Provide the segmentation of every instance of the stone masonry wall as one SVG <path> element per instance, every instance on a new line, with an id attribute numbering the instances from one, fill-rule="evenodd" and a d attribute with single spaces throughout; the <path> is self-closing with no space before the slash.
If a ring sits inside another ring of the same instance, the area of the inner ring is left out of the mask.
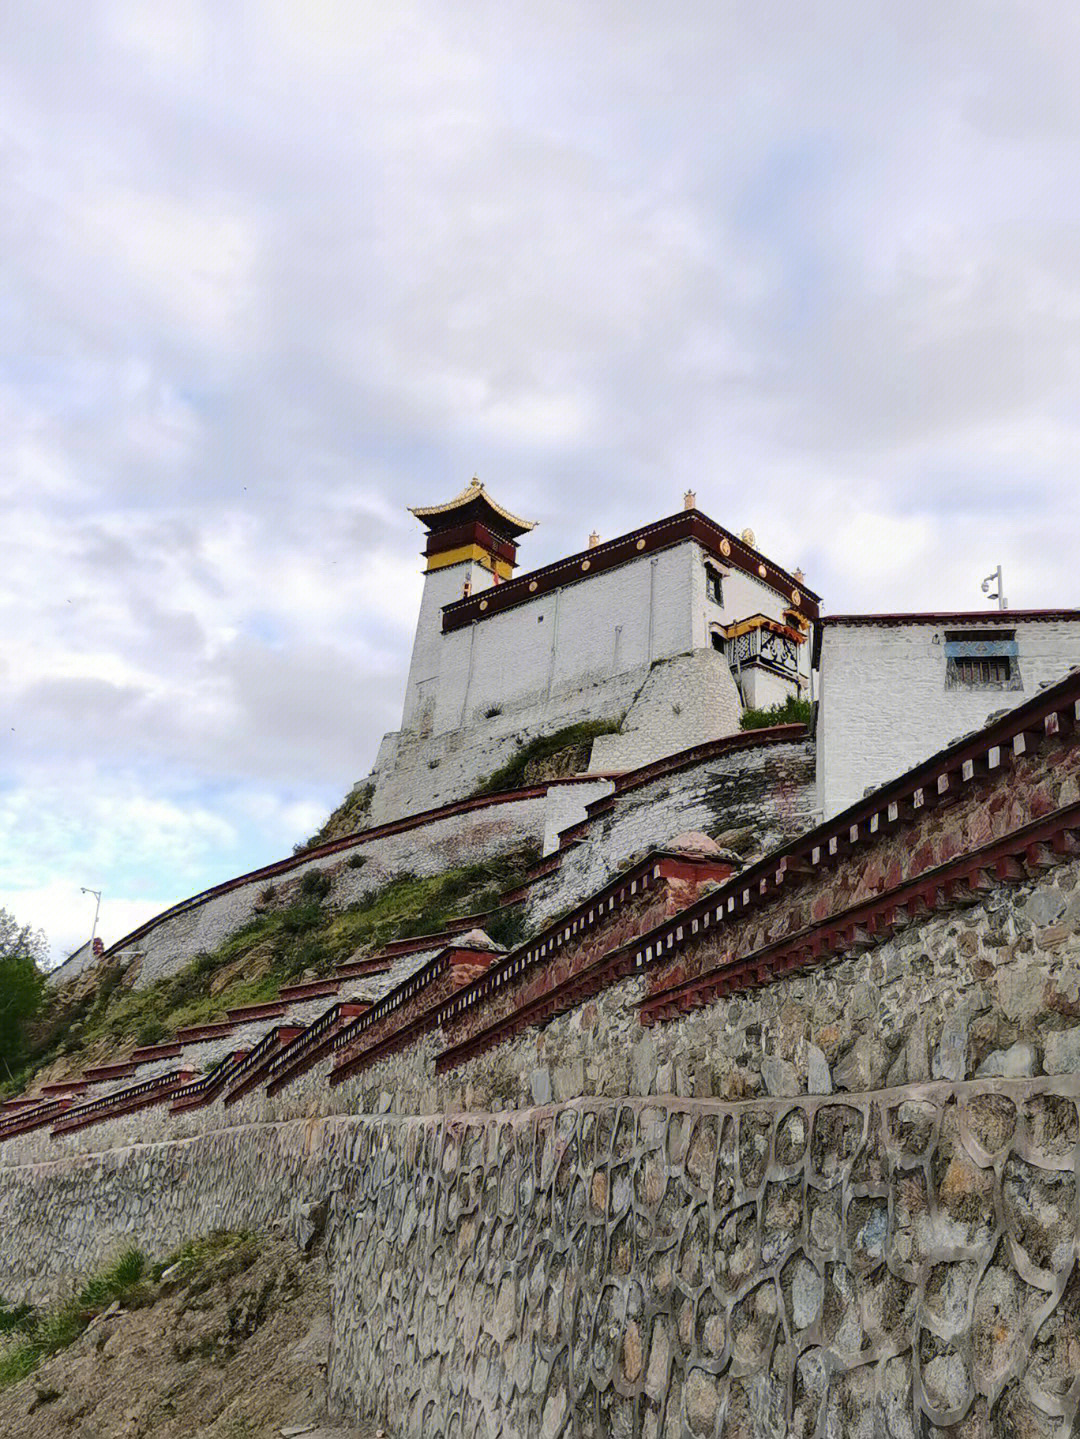
<path id="1" fill-rule="evenodd" d="M 136 987 L 143 987 L 182 968 L 201 950 L 212 950 L 253 917 L 261 894 L 269 886 L 293 884 L 311 869 L 330 872 L 334 882 L 330 903 L 345 907 L 382 886 L 396 876 L 407 872 L 423 877 L 486 858 L 529 843 L 541 848 L 545 827 L 545 797 L 534 795 L 515 801 L 438 818 L 423 827 L 361 841 L 350 848 L 302 862 L 286 874 L 270 880 L 260 877 L 208 897 L 204 902 L 175 914 L 168 914 L 137 940 L 132 949 L 142 955 Z M 364 866 L 355 869 L 348 863 L 363 856 Z"/>
<path id="2" fill-rule="evenodd" d="M 541 1027 L 532 1027 L 475 1058 L 436 1076 L 435 1059 L 446 1038 L 438 1031 L 331 1087 L 329 1056 L 273 1097 L 257 1089 L 227 1108 L 221 1101 L 173 1116 L 163 1104 L 54 1140 L 46 1128 L 0 1145 L 0 1170 L 64 1153 L 125 1145 L 135 1135 L 155 1141 L 206 1133 L 232 1125 L 361 1112 L 406 1114 L 516 1108 L 592 1094 L 610 1097 L 664 1095 L 728 1100 L 866 1089 L 932 1080 L 1080 1073 L 1080 860 L 1073 859 L 1022 883 L 1002 885 L 977 904 L 929 915 L 871 950 L 697 1009 L 686 1016 L 644 1030 L 637 1015 L 646 977 L 625 979 Z"/>
<path id="3" fill-rule="evenodd" d="M 1080 1279 L 1077 1274 L 1078 1076 L 1054 1079 L 941 1082 L 862 1094 L 747 1101 L 593 1099 L 511 1113 L 418 1118 L 351 1117 L 224 1130 L 190 1141 L 127 1148 L 15 1170 L 0 1175 L 0 1294 L 41 1298 L 73 1282 L 133 1242 L 159 1257 L 198 1231 L 299 1220 L 301 1207 L 328 1197 L 327 1252 L 332 1288 L 331 1391 L 349 1416 L 378 1418 L 404 1439 L 478 1435 L 570 1439 L 843 1435 L 845 1439 L 1070 1435 L 1074 1432 L 1080 1373 Z"/>
<path id="4" fill-rule="evenodd" d="M 598 814 L 576 835 L 572 856 L 549 881 L 536 887 L 529 899 L 529 924 L 538 927 L 596 891 L 635 858 L 667 844 L 674 835 L 697 830 L 714 835 L 743 829 L 754 853 L 766 852 L 801 834 L 810 824 L 813 803 L 814 742 L 804 739 L 772 743 L 713 756 L 677 773 L 664 775 L 611 797 L 607 811 Z"/>

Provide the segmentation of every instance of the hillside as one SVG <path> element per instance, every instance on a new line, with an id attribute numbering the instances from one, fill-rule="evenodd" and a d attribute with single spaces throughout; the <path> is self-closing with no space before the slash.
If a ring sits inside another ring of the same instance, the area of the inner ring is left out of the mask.
<path id="1" fill-rule="evenodd" d="M 139 965 L 103 964 L 49 995 L 33 1030 L 27 1063 L 0 1086 L 0 1097 L 21 1092 L 34 1078 L 50 1082 L 112 1057 L 125 1046 L 158 1044 L 182 1027 L 222 1019 L 229 1008 L 272 1001 L 288 983 L 323 976 L 343 962 L 372 953 L 391 940 L 439 932 L 463 916 L 476 916 L 494 940 L 509 944 L 520 939 L 521 907 L 503 902 L 539 857 L 527 847 L 478 864 L 454 868 L 423 878 L 403 874 L 344 909 L 328 903 L 329 879 L 323 872 L 308 872 L 297 879 L 263 888 L 256 916 L 212 952 L 196 952 L 178 972 L 143 988 L 135 988 Z"/>
<path id="2" fill-rule="evenodd" d="M 329 1293 L 322 1255 L 305 1256 L 292 1241 L 281 1237 L 220 1234 L 192 1244 L 133 1282 L 117 1286 L 116 1269 L 138 1270 L 138 1255 L 131 1254 L 63 1309 L 15 1317 L 0 1310 L 0 1388 L 0 1432 L 8 1439 L 143 1439 L 278 1439 L 283 1431 L 315 1439 L 369 1439 L 376 1431 L 333 1427 L 325 1418 L 325 1371 L 329 1332 Z M 50 1348 L 70 1334 L 75 1337 L 22 1378 L 9 1382 L 24 1363 L 34 1335 Z"/>

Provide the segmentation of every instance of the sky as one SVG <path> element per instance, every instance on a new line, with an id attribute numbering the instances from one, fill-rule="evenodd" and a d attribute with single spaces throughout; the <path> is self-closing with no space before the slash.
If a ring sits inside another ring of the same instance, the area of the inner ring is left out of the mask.
<path id="1" fill-rule="evenodd" d="M 99 931 L 108 943 L 182 896 L 289 853 L 371 767 L 381 733 L 397 727 L 420 588 L 420 529 L 404 508 L 445 500 L 477 473 L 501 504 L 540 523 L 519 552 L 529 569 L 679 509 L 689 487 L 705 512 L 805 577 L 832 611 L 983 607 L 980 582 L 1000 562 L 1014 607 L 1080 606 L 1080 85 L 1080 9 L 1073 0 L 625 0 L 582 3 L 224 0 L 12 0 L 0 14 L 0 904 L 45 933 L 57 958 L 88 938 L 94 906 L 80 886 L 104 890 Z"/>

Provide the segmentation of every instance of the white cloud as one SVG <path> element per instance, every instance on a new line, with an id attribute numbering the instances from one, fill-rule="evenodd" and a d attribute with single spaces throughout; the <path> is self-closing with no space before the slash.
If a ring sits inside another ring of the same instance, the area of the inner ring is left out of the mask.
<path id="1" fill-rule="evenodd" d="M 796 14 L 780 0 L 743 4 L 481 6 L 430 0 L 373 8 L 344 0 L 168 6 L 137 0 L 0 10 L 0 248 L 0 494 L 5 506 L 0 592 L 0 814 L 17 892 L 44 896 L 95 877 L 134 906 L 183 893 L 287 849 L 370 764 L 381 732 L 395 724 L 419 593 L 419 533 L 403 506 L 446 497 L 477 471 L 506 504 L 543 522 L 521 547 L 528 566 L 677 508 L 687 486 L 723 524 L 753 527 L 778 561 L 802 565 L 831 610 L 980 604 L 977 583 L 1000 559 L 1014 604 L 1077 604 L 1080 337 L 1080 27 L 1075 6 L 833 0 Z"/>

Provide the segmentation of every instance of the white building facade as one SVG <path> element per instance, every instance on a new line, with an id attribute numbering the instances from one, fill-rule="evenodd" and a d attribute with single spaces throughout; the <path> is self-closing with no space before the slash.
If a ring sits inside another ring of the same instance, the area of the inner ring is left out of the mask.
<path id="1" fill-rule="evenodd" d="M 610 722 L 619 731 L 596 738 L 588 767 L 594 770 L 623 770 L 737 730 L 744 706 L 767 707 L 809 690 L 810 640 L 819 600 L 800 580 L 757 552 L 748 534 L 738 539 L 697 510 L 690 494 L 684 511 L 516 578 L 516 539 L 532 527 L 500 508 L 476 482 L 447 505 L 413 511 L 429 527 L 426 575 L 400 730 L 384 738 L 373 773 L 372 823 L 463 798 L 529 740 L 578 723 Z"/>
<path id="2" fill-rule="evenodd" d="M 996 611 L 985 612 L 829 616 L 820 620 L 816 631 L 814 663 L 818 671 L 818 710 L 816 728 L 816 788 L 822 818 L 827 819 L 957 739 L 981 727 L 993 715 L 1020 703 L 1080 665 L 1080 610 Z"/>

